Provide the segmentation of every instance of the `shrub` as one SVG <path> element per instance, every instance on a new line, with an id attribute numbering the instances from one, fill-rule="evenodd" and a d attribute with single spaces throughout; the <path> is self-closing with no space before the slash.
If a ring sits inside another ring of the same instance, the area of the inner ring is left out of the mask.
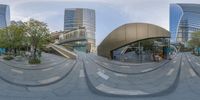
<path id="1" fill-rule="evenodd" d="M 41 63 L 40 59 L 30 59 L 29 62 L 29 64 L 40 64 Z"/>
<path id="2" fill-rule="evenodd" d="M 5 60 L 10 60 L 14 59 L 14 57 L 8 55 L 2 58 Z"/>

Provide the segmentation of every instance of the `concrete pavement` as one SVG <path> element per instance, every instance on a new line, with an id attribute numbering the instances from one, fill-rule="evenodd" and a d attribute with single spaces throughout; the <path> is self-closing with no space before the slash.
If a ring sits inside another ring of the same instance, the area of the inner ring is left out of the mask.
<path id="1" fill-rule="evenodd" d="M 39 86 L 18 85 L 12 84 L 0 78 L 0 100 L 67 100 L 121 100 L 198 100 L 200 96 L 200 87 L 199 89 L 200 78 L 198 74 L 200 72 L 199 67 L 199 57 L 195 57 L 195 56 L 188 53 L 181 53 L 174 59 L 166 63 L 154 70 L 148 71 L 150 68 L 153 68 L 159 64 L 151 64 L 137 65 L 126 63 L 116 63 L 102 58 L 100 59 L 90 54 L 78 53 L 78 57 L 77 60 L 71 60 L 63 59 L 64 63 L 59 63 L 54 66 L 49 67 L 47 66 L 41 69 L 36 70 L 17 68 L 10 66 L 1 62 L 0 65 L 0 77 L 5 77 L 6 80 L 8 76 L 14 78 L 9 78 L 22 84 L 26 83 L 23 79 L 30 80 L 41 79 L 40 84 L 44 82 L 51 82 L 52 80 L 57 82 L 51 84 Z M 121 72 L 109 70 L 101 66 L 94 61 L 101 62 L 105 62 L 104 66 L 108 66 L 110 69 L 113 66 L 119 67 L 124 66 L 130 66 L 128 67 L 123 67 L 120 69 L 114 69 Z M 133 72 L 139 74 L 130 74 L 120 73 L 128 70 L 120 71 L 124 68 L 131 70 L 137 69 Z M 64 74 L 68 73 L 61 81 L 56 81 L 59 77 L 56 77 L 64 75 Z M 141 73 L 145 71 L 143 70 L 147 70 L 147 73 Z M 65 63 L 72 63 L 65 66 Z M 48 58 L 51 59 L 50 55 Z M 141 66 L 141 68 L 137 67 Z"/>
<path id="2" fill-rule="evenodd" d="M 144 63 L 140 64 L 139 63 L 137 64 L 126 63 L 118 62 L 111 60 L 106 59 L 101 57 L 90 54 L 88 54 L 90 55 L 86 57 L 88 58 L 97 64 L 97 65 L 102 67 L 106 69 L 117 73 L 126 74 L 140 74 L 150 72 L 162 67 L 163 66 L 168 63 L 169 63 L 169 60 L 166 60 L 159 62 Z"/>
<path id="3" fill-rule="evenodd" d="M 11 61 L 5 61 L 1 59 L 0 66 L 1 70 L 0 71 L 0 78 L 5 81 L 11 84 L 21 86 L 30 86 L 34 87 L 35 86 L 39 86 L 51 84 L 58 81 L 62 79 L 68 74 L 69 74 L 76 62 L 77 61 L 70 60 L 66 60 L 65 58 L 54 55 L 48 54 L 44 54 L 45 55 L 43 56 L 47 58 L 42 58 L 43 63 L 41 64 L 35 65 L 25 64 L 27 65 L 23 64 L 27 62 L 23 61 L 19 62 Z M 61 61 L 55 62 L 54 60 L 55 58 L 59 60 L 61 60 L 62 63 L 59 62 Z M 15 64 L 16 63 L 18 64 Z M 22 66 L 19 66 L 20 65 Z"/>
<path id="4" fill-rule="evenodd" d="M 140 74 L 135 75 L 125 74 L 118 73 L 114 71 L 106 70 L 106 68 L 102 67 L 95 63 L 91 60 L 86 60 L 89 57 L 86 57 L 84 62 L 85 64 L 87 75 L 93 86 L 96 90 L 106 94 L 112 95 L 129 96 L 149 96 L 158 95 L 170 90 L 174 86 L 177 84 L 179 78 L 180 70 L 181 57 L 177 57 L 176 59 L 173 59 L 178 62 L 171 62 L 162 66 L 159 67 L 162 67 L 158 69 L 151 72 L 143 73 L 143 71 L 139 71 Z M 135 70 L 130 68 L 129 70 Z"/>

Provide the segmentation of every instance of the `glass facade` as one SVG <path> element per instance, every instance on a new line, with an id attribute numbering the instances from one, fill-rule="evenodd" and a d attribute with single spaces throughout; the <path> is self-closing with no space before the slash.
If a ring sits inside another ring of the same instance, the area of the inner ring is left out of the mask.
<path id="1" fill-rule="evenodd" d="M 170 7 L 170 24 L 171 40 L 172 42 L 176 42 L 186 44 L 187 41 L 191 39 L 191 33 L 198 31 L 200 31 L 200 5 L 198 4 L 171 4 Z"/>
<path id="2" fill-rule="evenodd" d="M 147 39 L 131 43 L 131 44 L 124 46 L 112 51 L 112 58 L 115 60 L 127 62 L 137 62 L 135 63 L 149 62 L 156 61 L 156 56 L 160 57 L 160 60 L 165 59 L 167 59 L 168 52 L 167 51 L 169 42 L 169 38 L 154 38 L 150 39 Z"/>
<path id="3" fill-rule="evenodd" d="M 80 8 L 77 8 L 73 9 L 65 9 L 64 26 L 64 30 L 67 31 L 73 30 L 75 29 L 79 29 L 80 27 L 84 27 L 86 31 L 85 35 L 84 35 L 87 40 L 88 44 L 91 44 L 91 50 L 90 50 L 91 52 L 95 51 L 96 47 L 95 46 L 95 33 L 96 29 L 95 24 L 95 11 L 91 9 Z"/>
<path id="4" fill-rule="evenodd" d="M 3 28 L 9 25 L 10 23 L 10 10 L 8 5 L 4 5 L 0 4 L 0 28 Z"/>
<path id="5" fill-rule="evenodd" d="M 84 28 L 81 28 L 77 29 L 69 31 L 64 31 L 59 37 L 59 43 L 65 45 L 65 47 L 69 48 L 73 50 L 76 50 L 86 52 L 90 52 L 91 46 L 91 44 L 88 44 L 92 41 L 88 41 L 90 40 L 86 38 L 86 29 Z"/>

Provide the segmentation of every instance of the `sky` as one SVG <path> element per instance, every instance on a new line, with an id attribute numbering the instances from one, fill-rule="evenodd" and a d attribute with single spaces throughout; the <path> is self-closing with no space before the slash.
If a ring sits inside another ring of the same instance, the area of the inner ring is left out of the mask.
<path id="1" fill-rule="evenodd" d="M 120 26 L 127 23 L 133 23 L 138 22 L 149 23 L 157 25 L 169 30 L 169 4 L 172 3 L 199 3 L 200 5 L 200 0 L 0 0 L 0 4 L 6 4 L 10 6 L 11 21 L 12 20 L 20 21 L 18 20 L 26 21 L 32 18 L 42 21 L 48 24 L 50 31 L 59 31 L 64 29 L 64 9 L 67 8 L 87 8 L 94 9 L 96 12 L 96 41 L 98 46 L 104 38 L 115 29 Z"/>

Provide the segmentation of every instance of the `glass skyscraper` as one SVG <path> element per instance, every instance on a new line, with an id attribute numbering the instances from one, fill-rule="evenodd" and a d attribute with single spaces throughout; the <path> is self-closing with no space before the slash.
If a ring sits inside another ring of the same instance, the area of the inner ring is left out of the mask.
<path id="1" fill-rule="evenodd" d="M 172 42 L 181 43 L 185 44 L 187 41 L 191 39 L 191 33 L 198 31 L 200 31 L 200 4 L 170 4 L 170 24 L 171 40 Z"/>
<path id="2" fill-rule="evenodd" d="M 8 5 L 6 5 L 0 4 L 0 28 L 3 28 L 9 25 L 10 23 L 10 10 Z"/>
<path id="3" fill-rule="evenodd" d="M 64 22 L 64 31 L 76 30 L 77 29 L 82 28 L 84 27 L 86 31 L 86 36 L 85 34 L 86 41 L 84 41 L 82 42 L 87 42 L 87 44 L 90 44 L 91 50 L 89 51 L 94 52 L 96 48 L 95 43 L 95 33 L 96 29 L 95 24 L 96 24 L 95 19 L 95 10 L 84 8 L 67 8 L 69 9 L 65 9 Z M 71 42 L 75 42 L 79 41 L 80 43 L 81 41 L 77 40 L 77 41 L 73 41 Z"/>

